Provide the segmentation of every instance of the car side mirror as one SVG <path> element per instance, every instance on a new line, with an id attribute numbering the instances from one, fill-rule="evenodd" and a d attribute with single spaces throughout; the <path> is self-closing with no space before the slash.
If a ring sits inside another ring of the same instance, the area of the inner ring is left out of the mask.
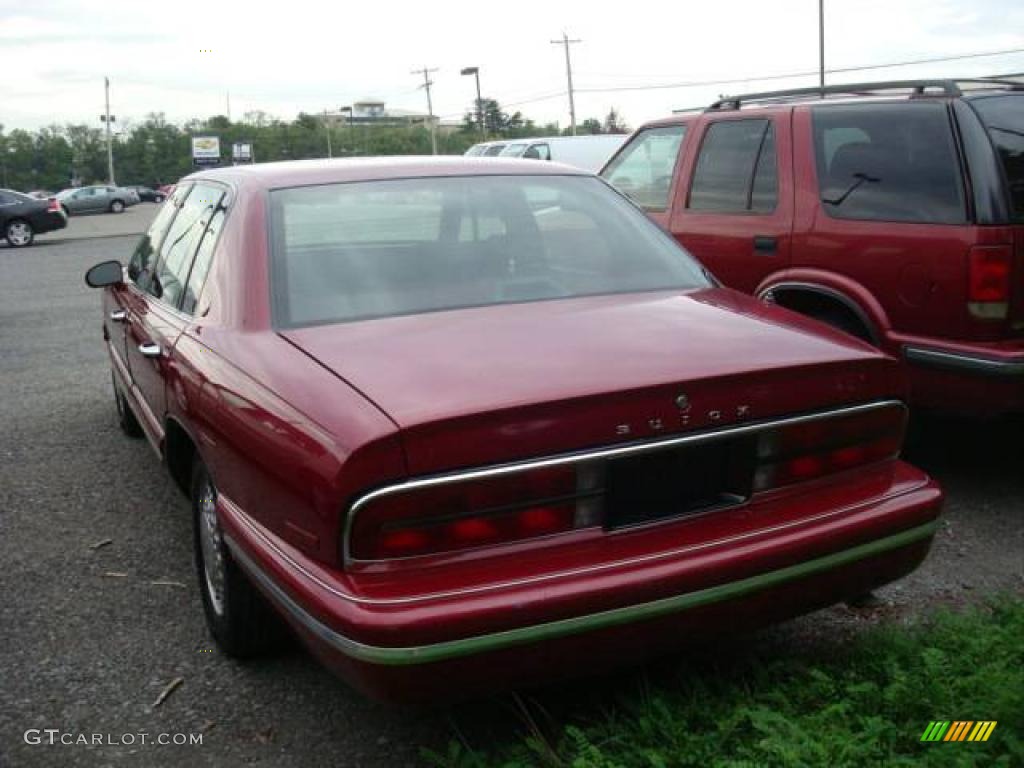
<path id="1" fill-rule="evenodd" d="M 113 285 L 121 284 L 123 281 L 123 269 L 121 263 L 114 260 L 110 260 L 95 265 L 88 270 L 85 275 L 85 282 L 89 287 L 98 288 Z"/>

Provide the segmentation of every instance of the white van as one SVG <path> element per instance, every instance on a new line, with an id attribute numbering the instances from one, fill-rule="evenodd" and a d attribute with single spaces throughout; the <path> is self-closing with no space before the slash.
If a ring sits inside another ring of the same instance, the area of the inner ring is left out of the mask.
<path id="1" fill-rule="evenodd" d="M 464 153 L 468 156 L 488 156 L 519 157 L 529 159 L 552 160 L 596 173 L 627 139 L 629 134 L 597 135 L 527 138 L 485 142 L 474 145 Z"/>
<path id="2" fill-rule="evenodd" d="M 610 135 L 596 135 L 532 138 L 510 140 L 498 156 L 505 157 L 518 157 L 529 159 L 551 160 L 596 173 L 628 138 L 627 134 L 614 134 Z"/>

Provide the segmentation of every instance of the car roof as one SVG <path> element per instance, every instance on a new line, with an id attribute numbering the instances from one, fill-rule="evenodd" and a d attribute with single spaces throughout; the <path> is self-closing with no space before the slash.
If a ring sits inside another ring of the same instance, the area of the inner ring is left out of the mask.
<path id="1" fill-rule="evenodd" d="M 179 183 L 203 179 L 218 180 L 242 186 L 269 189 L 296 186 L 409 178 L 491 175 L 574 175 L 587 176 L 589 172 L 557 163 L 525 163 L 517 159 L 461 156 L 411 156 L 305 160 L 242 165 L 199 171 L 183 179 Z"/>

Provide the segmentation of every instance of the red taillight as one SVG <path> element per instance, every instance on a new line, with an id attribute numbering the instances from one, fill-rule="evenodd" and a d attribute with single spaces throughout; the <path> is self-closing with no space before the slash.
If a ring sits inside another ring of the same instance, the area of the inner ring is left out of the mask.
<path id="1" fill-rule="evenodd" d="M 48 198 L 48 205 L 47 212 L 59 212 L 61 209 L 59 201 L 55 198 Z"/>
<path id="2" fill-rule="evenodd" d="M 372 500 L 358 511 L 350 533 L 349 556 L 356 560 L 379 560 L 455 551 L 512 542 L 556 534 L 600 524 L 600 518 L 594 514 L 596 494 L 600 492 L 600 473 L 589 471 L 587 465 L 566 465 L 463 482 L 433 486 Z"/>
<path id="3" fill-rule="evenodd" d="M 990 319 L 1001 320 L 1007 318 L 1011 291 L 1012 251 L 1011 246 L 976 246 L 971 249 L 969 256 L 968 291 L 968 309 L 972 316 L 982 319 Z"/>
<path id="4" fill-rule="evenodd" d="M 794 424 L 765 432 L 759 439 L 757 470 L 754 481 L 754 491 L 765 490 L 803 481 L 897 456 L 902 445 L 906 422 L 906 410 L 902 406 L 892 405 L 864 412 L 825 420 Z"/>

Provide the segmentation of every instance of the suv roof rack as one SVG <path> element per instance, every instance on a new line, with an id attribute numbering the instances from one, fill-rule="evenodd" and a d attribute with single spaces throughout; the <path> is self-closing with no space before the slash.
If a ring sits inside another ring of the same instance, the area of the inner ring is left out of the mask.
<path id="1" fill-rule="evenodd" d="M 911 90 L 913 95 L 918 96 L 926 95 L 926 90 L 940 90 L 944 96 L 959 96 L 963 94 L 960 84 L 974 83 L 978 84 L 1003 86 L 1013 89 L 1024 89 L 1024 84 L 1014 81 L 995 78 L 965 78 L 961 79 L 928 79 L 846 84 L 821 87 L 808 87 L 766 92 L 753 93 L 724 97 L 711 104 L 708 110 L 739 109 L 743 103 L 780 101 L 810 97 L 824 97 L 830 95 L 868 95 L 884 91 L 901 90 Z"/>

